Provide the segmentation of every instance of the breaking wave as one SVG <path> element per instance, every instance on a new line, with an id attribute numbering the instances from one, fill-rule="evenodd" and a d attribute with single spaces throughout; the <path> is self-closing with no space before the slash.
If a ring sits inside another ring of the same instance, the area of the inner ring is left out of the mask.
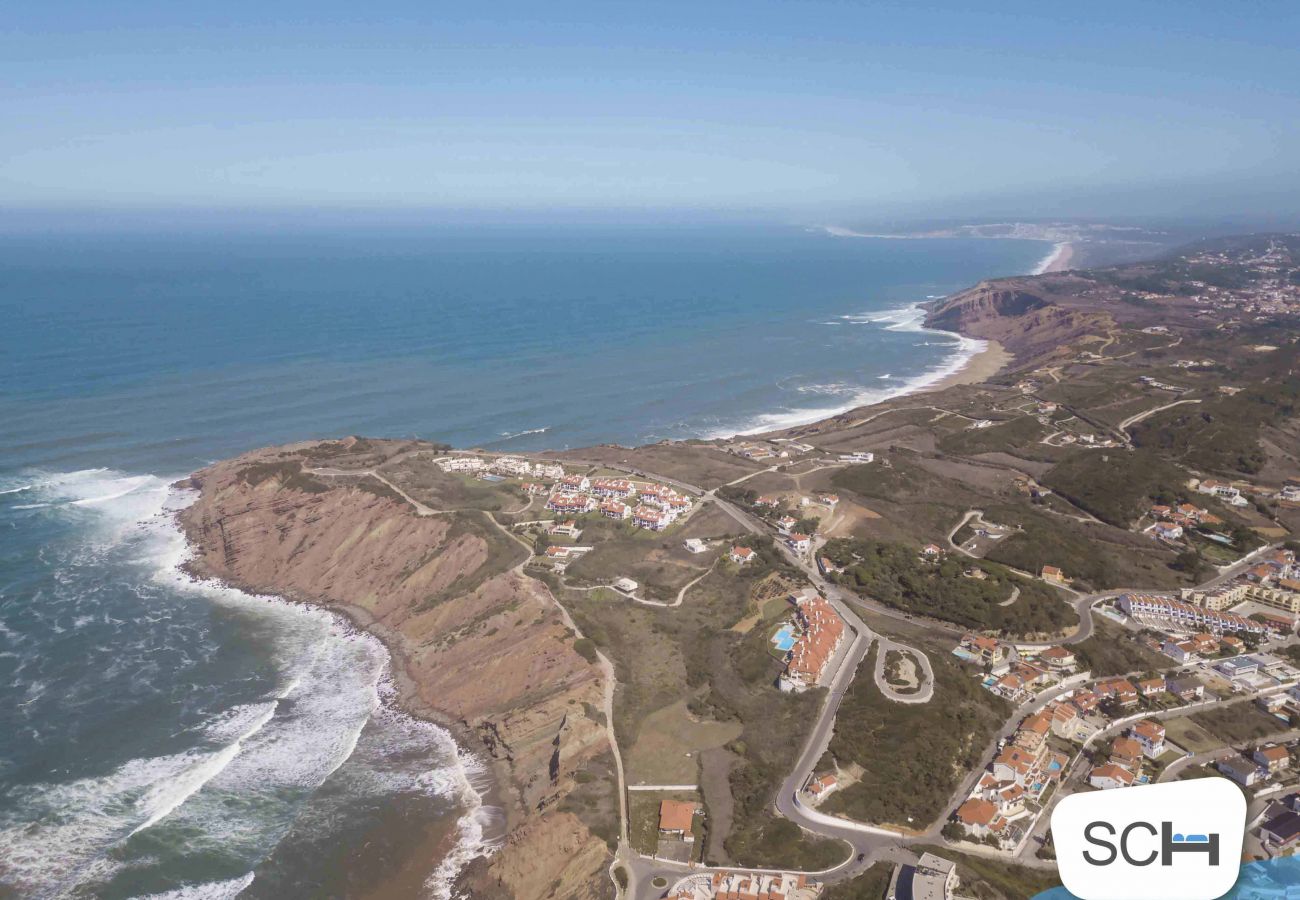
<path id="1" fill-rule="evenodd" d="M 434 724 L 413 718 L 395 708 L 388 653 L 379 641 L 331 613 L 190 578 L 180 569 L 189 552 L 174 515 L 194 498 L 159 478 L 91 468 L 0 485 L 0 515 L 15 522 L 55 518 L 76 536 L 67 548 L 40 548 L 41 562 L 50 567 L 59 595 L 33 597 L 34 611 L 51 640 L 93 631 L 97 655 L 111 662 L 99 672 L 89 656 L 74 670 L 60 700 L 74 710 L 85 680 L 110 682 L 135 666 L 146 684 L 159 665 L 143 633 L 176 617 L 169 604 L 187 608 L 200 601 L 221 616 L 234 616 L 270 639 L 275 686 L 251 701 L 222 703 L 219 696 L 196 724 L 180 724 L 157 744 L 160 751 L 87 766 L 86 775 L 7 784 L 0 814 L 0 883 L 36 899 L 100 888 L 125 872 L 150 869 L 159 853 L 214 855 L 244 872 L 148 896 L 181 900 L 234 897 L 253 882 L 253 869 L 271 853 L 293 826 L 298 809 L 346 762 L 365 767 L 367 789 L 429 796 L 457 810 L 458 843 L 426 884 L 431 897 L 450 898 L 452 881 L 466 862 L 495 848 L 489 837 L 497 813 L 482 802 L 487 775 L 480 762 L 461 753 L 448 732 Z M 1 626 L 0 647 L 18 659 L 13 687 L 21 693 L 27 716 L 43 702 L 51 680 L 41 675 L 49 657 L 36 636 Z M 95 591 L 110 571 L 119 574 L 141 600 L 134 617 L 98 606 Z M 161 653 L 184 654 L 188 648 L 170 645 L 163 633 Z M 330 816 L 347 816 L 344 796 Z M 356 757 L 363 732 L 368 733 L 363 760 Z M 14 505 L 9 497 L 38 501 Z"/>

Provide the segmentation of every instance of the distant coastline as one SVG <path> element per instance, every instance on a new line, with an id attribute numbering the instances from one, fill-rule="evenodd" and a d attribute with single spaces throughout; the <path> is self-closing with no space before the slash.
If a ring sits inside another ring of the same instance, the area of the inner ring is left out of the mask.
<path id="1" fill-rule="evenodd" d="M 817 423 L 852 410 L 912 395 L 942 390 L 956 385 L 981 383 L 997 375 L 1012 359 L 1012 355 L 996 342 L 924 326 L 925 308 L 935 297 L 899 308 L 865 316 L 863 321 L 881 323 L 891 330 L 910 330 L 923 333 L 949 336 L 959 341 L 958 349 L 935 368 L 897 388 L 858 393 L 848 402 L 834 408 L 811 409 L 798 412 L 765 414 L 758 417 L 753 426 L 737 431 L 722 429 L 706 433 L 701 437 L 711 440 L 763 434 Z M 1067 270 L 1077 255 L 1075 243 L 1059 240 L 1027 275 L 1038 275 Z M 924 240 L 932 237 L 927 235 L 862 234 L 833 226 L 824 226 L 826 233 L 839 237 L 851 237 Z"/>
<path id="2" fill-rule="evenodd" d="M 1037 275 L 1068 270 L 1076 254 L 1076 248 L 1072 242 L 1058 242 L 1054 246 L 1052 251 L 1031 274 Z"/>

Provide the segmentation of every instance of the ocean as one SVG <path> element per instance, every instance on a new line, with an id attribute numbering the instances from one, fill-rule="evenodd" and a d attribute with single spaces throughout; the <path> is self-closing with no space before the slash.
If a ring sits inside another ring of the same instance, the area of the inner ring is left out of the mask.
<path id="1" fill-rule="evenodd" d="M 808 421 L 929 384 L 960 367 L 980 343 L 922 329 L 916 303 L 989 277 L 1032 271 L 1053 248 L 1035 241 L 863 239 L 790 226 L 473 226 L 394 229 L 12 234 L 0 236 L 0 881 L 0 892 L 27 897 L 343 897 L 435 846 L 444 861 L 422 890 L 445 898 L 455 869 L 493 834 L 493 812 L 479 803 L 484 768 L 443 730 L 393 709 L 384 648 L 330 615 L 182 577 L 185 547 L 170 514 L 191 499 L 172 482 L 213 460 L 272 443 L 341 435 L 412 436 L 506 451 L 728 435 Z"/>

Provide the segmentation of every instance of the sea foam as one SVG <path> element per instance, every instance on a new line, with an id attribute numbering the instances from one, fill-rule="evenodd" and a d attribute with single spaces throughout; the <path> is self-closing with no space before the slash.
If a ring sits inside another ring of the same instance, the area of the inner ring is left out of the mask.
<path id="1" fill-rule="evenodd" d="M 274 632 L 280 686 L 260 702 L 237 704 L 214 714 L 193 733 L 190 750 L 125 760 L 105 773 L 63 781 L 20 784 L 10 792 L 10 810 L 0 815 L 0 855 L 6 867 L 0 882 L 20 887 L 25 896 L 48 897 L 106 882 L 124 868 L 150 862 L 122 849 L 138 835 L 165 829 L 182 836 L 189 852 L 217 851 L 248 860 L 247 876 L 189 886 L 157 896 L 183 898 L 233 897 L 252 880 L 251 868 L 277 845 L 294 821 L 295 796 L 305 799 L 353 755 L 364 728 L 375 728 L 380 756 L 399 743 L 411 758 L 431 761 L 413 771 L 370 767 L 367 777 L 390 781 L 369 787 L 439 797 L 460 809 L 458 842 L 428 882 L 430 896 L 450 897 L 452 881 L 466 861 L 493 850 L 494 811 L 482 804 L 484 770 L 475 758 L 462 754 L 444 728 L 408 716 L 395 708 L 388 652 L 379 641 L 332 613 L 189 578 L 180 568 L 189 552 L 174 515 L 194 499 L 191 493 L 170 489 L 168 479 L 92 469 L 45 476 L 3 489 L 9 494 L 34 494 L 39 503 L 8 506 L 24 515 L 68 517 L 85 538 L 62 564 L 69 584 L 77 569 L 89 569 L 111 558 L 125 558 L 140 571 L 142 599 L 163 589 L 255 618 Z M 50 632 L 61 633 L 95 624 L 97 616 L 79 612 L 51 624 Z M 29 679 L 28 703 L 44 694 L 43 682 Z"/>

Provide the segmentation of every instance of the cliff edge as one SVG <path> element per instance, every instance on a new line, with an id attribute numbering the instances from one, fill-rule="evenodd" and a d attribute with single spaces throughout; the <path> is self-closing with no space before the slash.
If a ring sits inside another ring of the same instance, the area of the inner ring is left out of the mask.
<path id="1" fill-rule="evenodd" d="M 462 744 L 492 760 L 498 796 L 486 798 L 505 812 L 500 849 L 462 874 L 462 888 L 475 897 L 592 898 L 609 896 L 610 836 L 598 837 L 563 801 L 577 786 L 576 773 L 611 753 L 601 711 L 603 687 L 600 669 L 575 649 L 575 637 L 546 586 L 520 572 L 526 552 L 481 512 L 421 510 L 365 470 L 366 462 L 402 451 L 402 445 L 351 440 L 257 451 L 201 470 L 190 479 L 199 498 L 179 516 L 193 549 L 192 571 L 242 588 L 336 610 L 382 640 L 391 652 L 402 705 L 410 712 L 452 727 Z"/>

